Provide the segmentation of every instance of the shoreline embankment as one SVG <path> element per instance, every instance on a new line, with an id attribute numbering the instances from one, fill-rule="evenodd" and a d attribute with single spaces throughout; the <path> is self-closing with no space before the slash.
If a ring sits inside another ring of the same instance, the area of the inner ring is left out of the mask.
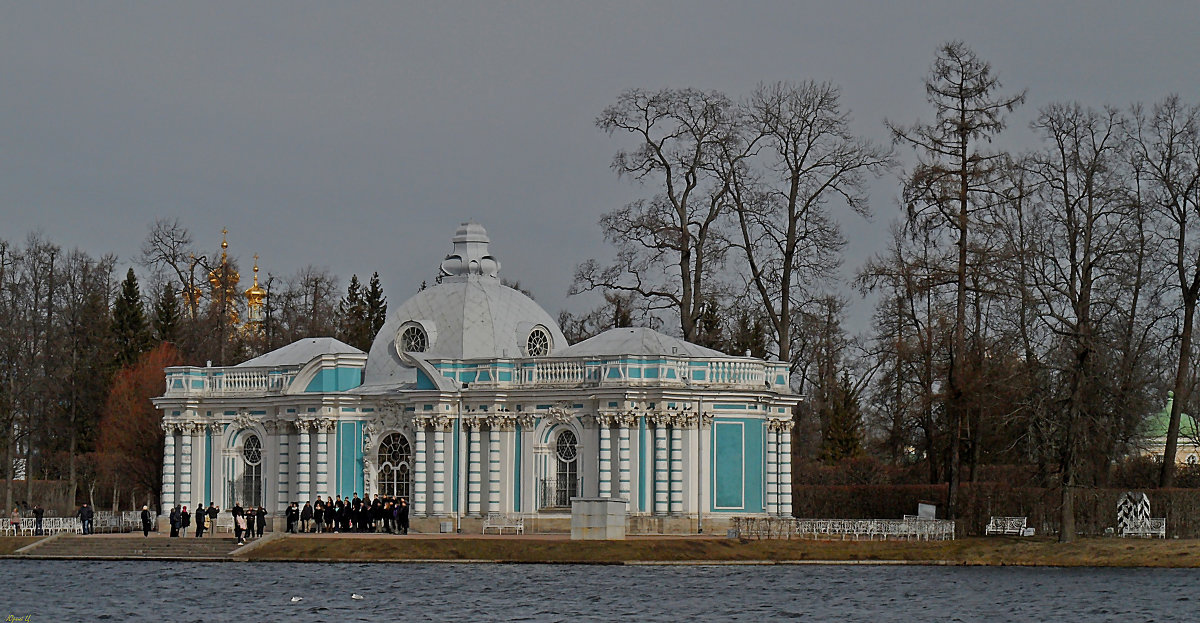
<path id="1" fill-rule="evenodd" d="M 1200 568 L 1200 539 L 1151 539 L 1083 538 L 1071 543 L 1059 543 L 1050 537 L 975 537 L 944 541 L 845 541 L 728 539 L 711 536 L 639 536 L 620 541 L 572 541 L 565 535 L 488 536 L 469 535 L 334 535 L 280 535 L 243 550 L 232 543 L 225 561 L 278 562 L 517 564 L 681 565 L 869 564 L 886 565 Z M 80 559 L 171 560 L 170 543 L 188 539 L 150 538 L 167 544 L 152 556 L 120 554 L 120 542 L 134 537 L 122 535 L 94 535 L 75 539 L 112 539 L 113 557 L 97 556 L 93 544 L 88 555 L 79 555 Z M 0 556 L 12 559 L 37 558 L 37 537 L 0 537 Z"/>

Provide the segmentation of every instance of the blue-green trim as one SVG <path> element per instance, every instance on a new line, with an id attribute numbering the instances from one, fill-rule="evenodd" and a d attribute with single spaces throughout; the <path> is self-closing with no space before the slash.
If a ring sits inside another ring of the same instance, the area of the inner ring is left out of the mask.
<path id="1" fill-rule="evenodd" d="M 515 429 L 516 436 L 515 441 L 514 472 L 514 512 L 521 512 L 521 471 L 522 457 L 521 453 L 522 447 L 522 428 L 520 424 L 516 424 Z"/>
<path id="2" fill-rule="evenodd" d="M 639 435 L 639 483 L 638 490 L 639 504 L 638 511 L 642 512 L 646 511 L 646 426 L 645 417 L 638 417 Z"/>

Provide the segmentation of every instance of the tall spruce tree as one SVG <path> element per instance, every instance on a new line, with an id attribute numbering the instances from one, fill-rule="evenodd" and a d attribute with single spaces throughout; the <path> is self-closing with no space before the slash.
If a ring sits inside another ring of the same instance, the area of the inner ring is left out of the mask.
<path id="1" fill-rule="evenodd" d="M 154 316 L 152 320 L 155 338 L 160 342 L 176 343 L 178 335 L 181 312 L 178 299 L 175 294 L 173 284 L 168 283 L 163 286 L 162 291 L 154 306 Z"/>
<path id="2" fill-rule="evenodd" d="M 370 322 L 370 337 L 367 343 L 368 348 L 376 335 L 386 321 L 387 301 L 380 282 L 378 272 L 373 272 L 365 297 L 368 318 Z"/>
<path id="3" fill-rule="evenodd" d="M 363 297 L 361 285 L 356 275 L 353 275 L 349 284 L 346 295 L 338 304 L 338 337 L 344 342 L 361 350 L 369 349 L 373 334 L 371 330 L 371 323 L 366 302 Z"/>
<path id="4" fill-rule="evenodd" d="M 126 366 L 135 362 L 142 353 L 148 350 L 152 340 L 144 309 L 136 276 L 131 267 L 121 286 L 121 293 L 115 302 L 112 314 L 111 330 L 116 346 L 115 360 L 118 366 Z"/>

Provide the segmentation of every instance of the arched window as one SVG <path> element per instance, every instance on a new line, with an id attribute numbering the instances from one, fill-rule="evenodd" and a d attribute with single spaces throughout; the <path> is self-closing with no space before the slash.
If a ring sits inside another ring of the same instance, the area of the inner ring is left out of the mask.
<path id="1" fill-rule="evenodd" d="M 393 433 L 386 436 L 380 443 L 378 454 L 378 468 L 377 480 L 379 487 L 379 494 L 383 496 L 400 497 L 410 497 L 412 460 L 409 441 L 398 433 Z"/>
<path id="2" fill-rule="evenodd" d="M 243 443 L 242 452 L 243 468 L 240 486 L 240 494 L 235 502 L 240 502 L 247 507 L 255 507 L 263 505 L 262 486 L 262 445 L 260 440 L 256 435 L 250 434 Z"/>
<path id="3" fill-rule="evenodd" d="M 410 325 L 403 330 L 401 334 L 401 349 L 405 352 L 425 352 L 428 347 L 428 340 L 425 332 L 419 325 Z"/>
<path id="4" fill-rule="evenodd" d="M 571 498 L 578 496 L 578 442 L 574 433 L 570 430 L 563 430 L 557 437 L 555 445 L 556 473 L 553 506 L 560 507 L 569 507 L 571 503 Z"/>
<path id="5" fill-rule="evenodd" d="M 527 339 L 526 350 L 528 356 L 533 357 L 539 357 L 548 355 L 550 351 L 551 345 L 550 337 L 544 328 L 539 326 L 533 329 L 530 333 Z"/>

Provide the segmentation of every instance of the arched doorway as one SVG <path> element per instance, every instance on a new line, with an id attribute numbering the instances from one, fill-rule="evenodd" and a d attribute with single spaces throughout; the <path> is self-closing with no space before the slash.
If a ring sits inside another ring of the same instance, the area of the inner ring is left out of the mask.
<path id="1" fill-rule="evenodd" d="M 378 492 L 381 496 L 402 497 L 411 497 L 411 486 L 412 458 L 409 441 L 400 433 L 393 433 L 386 436 L 380 443 L 378 453 L 378 470 L 377 474 Z"/>
<path id="2" fill-rule="evenodd" d="M 243 464 L 242 474 L 239 485 L 239 492 L 238 499 L 234 502 L 240 502 L 247 507 L 263 506 L 262 465 L 262 446 L 261 441 L 257 435 L 249 434 L 243 443 L 242 448 L 242 458 Z"/>
<path id="3" fill-rule="evenodd" d="M 570 507 L 572 497 L 578 496 L 578 440 L 573 431 L 566 429 L 559 433 L 556 438 L 554 455 L 556 468 L 555 473 L 555 483 L 553 494 L 552 506 L 559 507 Z"/>

